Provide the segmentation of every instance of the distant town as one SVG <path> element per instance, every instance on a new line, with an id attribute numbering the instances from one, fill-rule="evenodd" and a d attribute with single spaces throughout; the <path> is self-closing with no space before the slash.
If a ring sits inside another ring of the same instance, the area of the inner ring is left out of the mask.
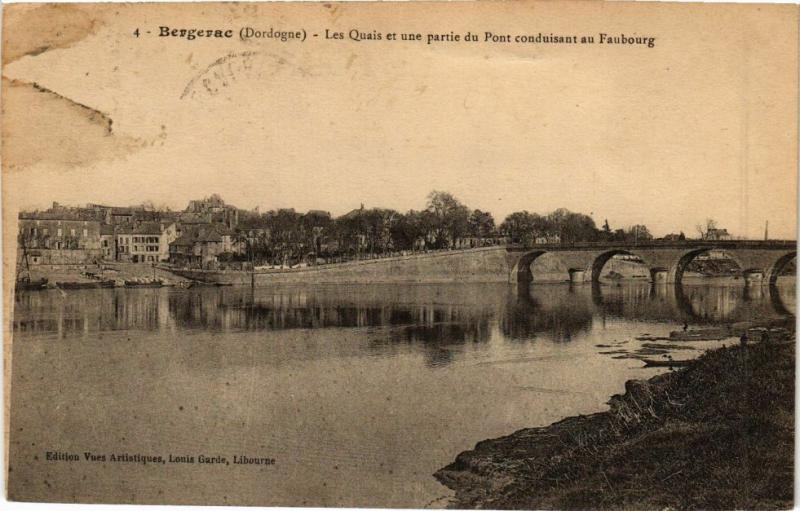
<path id="1" fill-rule="evenodd" d="M 218 195 L 190 201 L 184 211 L 173 211 L 148 204 L 124 207 L 90 203 L 80 207 L 55 203 L 45 211 L 24 211 L 19 214 L 19 253 L 27 265 L 68 265 L 116 262 L 153 264 L 164 263 L 183 268 L 217 268 L 222 265 L 292 267 L 433 250 L 462 249 L 513 243 L 525 245 L 572 243 L 590 241 L 636 242 L 654 239 L 645 224 L 612 229 L 607 220 L 599 228 L 590 215 L 560 209 L 543 215 L 526 211 L 513 212 L 497 225 L 491 213 L 467 207 L 450 193 L 435 191 L 430 194 L 425 208 L 404 213 L 389 209 L 360 207 L 336 218 L 326 211 L 314 210 L 303 213 L 288 208 L 266 211 L 240 209 L 227 203 Z M 707 220 L 695 233 L 696 238 L 719 240 L 731 238 L 726 229 L 719 228 L 713 220 Z M 681 231 L 659 239 L 672 240 L 688 239 Z"/>

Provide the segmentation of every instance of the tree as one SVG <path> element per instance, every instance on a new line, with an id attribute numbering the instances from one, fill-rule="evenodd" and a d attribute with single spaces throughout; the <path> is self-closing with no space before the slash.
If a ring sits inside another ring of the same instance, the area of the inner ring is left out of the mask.
<path id="1" fill-rule="evenodd" d="M 601 230 L 598 234 L 599 239 L 603 241 L 613 241 L 614 237 L 614 232 L 613 232 L 607 219 L 605 219 Z"/>
<path id="2" fill-rule="evenodd" d="M 364 217 L 366 229 L 364 233 L 371 253 L 383 253 L 388 251 L 393 247 L 391 234 L 393 225 L 396 221 L 400 213 L 389 209 L 374 208 L 366 211 Z"/>
<path id="3" fill-rule="evenodd" d="M 705 225 L 697 224 L 696 228 L 700 236 L 700 239 L 707 239 L 709 231 L 717 230 L 717 223 L 714 219 L 708 218 L 705 223 Z"/>
<path id="4" fill-rule="evenodd" d="M 593 220 L 590 216 L 578 213 L 574 213 L 564 208 L 560 208 L 546 216 L 550 229 L 555 233 L 559 234 L 562 242 L 571 242 L 594 241 L 598 238 L 599 232 Z"/>
<path id="5" fill-rule="evenodd" d="M 432 191 L 428 197 L 428 205 L 427 210 L 431 213 L 433 222 L 433 232 L 435 240 L 435 245 L 439 248 L 444 248 L 448 246 L 455 247 L 457 240 L 465 235 L 468 229 L 469 212 L 468 208 L 464 205 L 450 193 L 438 191 Z"/>
<path id="6" fill-rule="evenodd" d="M 323 240 L 330 230 L 333 222 L 330 213 L 321 211 L 309 211 L 300 218 L 300 224 L 302 227 L 302 232 L 303 244 L 308 247 L 313 251 L 315 264 L 321 250 Z"/>
<path id="7" fill-rule="evenodd" d="M 493 216 L 488 212 L 484 212 L 480 210 L 476 209 L 470 215 L 468 220 L 469 234 L 474 237 L 481 238 L 487 238 L 493 236 L 495 231 L 495 222 Z"/>
<path id="8" fill-rule="evenodd" d="M 528 244 L 532 242 L 539 231 L 538 230 L 543 224 L 543 219 L 539 215 L 525 211 L 510 213 L 499 227 L 500 232 L 511 239 L 512 243 L 519 243 Z"/>
<path id="9" fill-rule="evenodd" d="M 399 215 L 396 222 L 391 225 L 391 233 L 392 243 L 394 247 L 400 250 L 413 250 L 418 239 L 423 239 L 426 233 L 422 225 L 421 213 L 411 210 L 404 215 Z"/>
<path id="10" fill-rule="evenodd" d="M 654 238 L 646 226 L 639 224 L 631 226 L 627 231 L 626 234 L 628 241 L 632 241 L 634 242 L 651 240 Z"/>
<path id="11" fill-rule="evenodd" d="M 280 209 L 276 211 L 269 211 L 265 216 L 269 228 L 270 242 L 273 257 L 277 263 L 281 264 L 290 263 L 303 253 L 303 244 L 301 224 L 301 215 L 293 209 Z"/>

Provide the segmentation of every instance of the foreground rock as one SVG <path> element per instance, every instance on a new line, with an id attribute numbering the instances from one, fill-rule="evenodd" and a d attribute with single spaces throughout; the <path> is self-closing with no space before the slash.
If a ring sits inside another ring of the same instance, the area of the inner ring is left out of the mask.
<path id="1" fill-rule="evenodd" d="M 791 509 L 793 489 L 795 345 L 793 341 L 724 348 L 709 352 L 684 369 L 660 375 L 645 381 L 628 381 L 625 394 L 612 397 L 609 412 L 569 418 L 547 427 L 522 430 L 506 437 L 480 442 L 474 450 L 461 453 L 452 464 L 438 471 L 434 477 L 456 492 L 455 508 L 531 509 L 576 508 L 635 509 Z"/>

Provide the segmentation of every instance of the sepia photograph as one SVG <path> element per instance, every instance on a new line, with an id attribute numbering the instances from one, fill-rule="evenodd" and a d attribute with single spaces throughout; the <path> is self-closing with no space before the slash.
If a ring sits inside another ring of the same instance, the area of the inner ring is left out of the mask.
<path id="1" fill-rule="evenodd" d="M 799 12 L 797 5 L 536 1 L 513 2 L 344 2 L 9 4 L 2 9 L 2 168 L 5 499 L 18 502 L 101 504 L 444 509 L 791 509 L 794 501 Z"/>

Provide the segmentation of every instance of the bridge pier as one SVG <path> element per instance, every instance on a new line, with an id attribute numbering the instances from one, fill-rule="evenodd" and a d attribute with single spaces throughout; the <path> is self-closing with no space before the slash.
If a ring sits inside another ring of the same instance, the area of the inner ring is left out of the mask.
<path id="1" fill-rule="evenodd" d="M 747 286 L 753 286 L 760 285 L 765 282 L 763 270 L 757 269 L 748 269 L 743 272 L 744 279 Z"/>
<path id="2" fill-rule="evenodd" d="M 650 268 L 651 280 L 652 283 L 667 283 L 668 281 L 669 272 L 667 268 L 660 267 Z"/>
<path id="3" fill-rule="evenodd" d="M 763 297 L 764 291 L 764 286 L 758 285 L 746 285 L 744 288 L 744 299 L 748 301 L 755 301 L 759 300 Z M 772 290 L 767 290 L 767 292 L 772 292 Z"/>
<path id="4" fill-rule="evenodd" d="M 586 270 L 582 268 L 571 268 L 568 270 L 569 274 L 569 280 L 571 284 L 576 284 L 585 282 L 585 274 Z"/>

